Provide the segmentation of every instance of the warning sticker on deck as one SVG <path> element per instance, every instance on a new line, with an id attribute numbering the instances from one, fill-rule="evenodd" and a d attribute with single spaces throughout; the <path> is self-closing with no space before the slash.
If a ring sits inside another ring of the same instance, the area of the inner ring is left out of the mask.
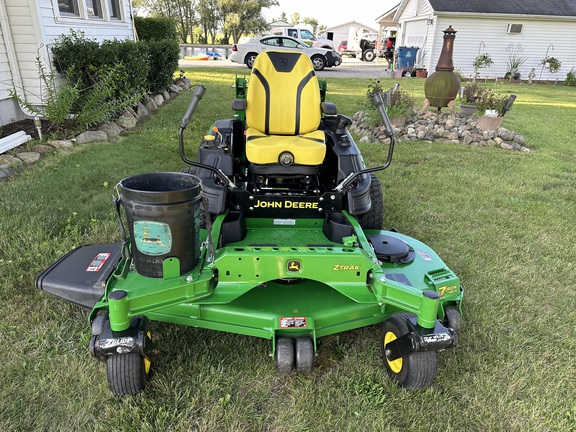
<path id="1" fill-rule="evenodd" d="M 109 257 L 110 257 L 111 253 L 99 253 L 91 262 L 85 271 L 90 272 L 99 272 Z"/>
<path id="2" fill-rule="evenodd" d="M 418 251 L 419 254 L 423 260 L 428 261 L 432 261 L 432 259 L 429 254 L 425 251 Z"/>
<path id="3" fill-rule="evenodd" d="M 280 328 L 306 328 L 307 326 L 307 321 L 305 317 L 281 317 L 280 320 Z"/>

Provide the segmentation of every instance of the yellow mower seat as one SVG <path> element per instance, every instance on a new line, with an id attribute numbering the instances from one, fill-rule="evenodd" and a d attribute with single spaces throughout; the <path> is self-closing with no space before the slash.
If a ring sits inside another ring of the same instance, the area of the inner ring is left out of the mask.
<path id="1" fill-rule="evenodd" d="M 319 85 L 311 61 L 304 53 L 288 51 L 267 51 L 258 55 L 252 70 L 246 98 L 246 156 L 257 174 L 259 166 L 267 166 L 266 172 L 269 172 L 270 165 L 281 166 L 280 172 L 285 172 L 288 166 L 293 165 L 297 172 L 310 175 L 324 160 L 326 149 L 324 132 L 318 129 L 321 118 L 321 103 Z M 285 158 L 288 152 L 292 157 Z"/>

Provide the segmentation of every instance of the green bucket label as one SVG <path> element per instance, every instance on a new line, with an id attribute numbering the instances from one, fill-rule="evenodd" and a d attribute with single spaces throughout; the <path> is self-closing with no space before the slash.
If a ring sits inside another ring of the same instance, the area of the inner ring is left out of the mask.
<path id="1" fill-rule="evenodd" d="M 135 245 L 140 252 L 146 255 L 153 256 L 157 256 L 164 255 L 170 252 L 172 248 L 172 233 L 169 225 L 165 223 L 153 221 L 135 221 L 133 225 Z"/>

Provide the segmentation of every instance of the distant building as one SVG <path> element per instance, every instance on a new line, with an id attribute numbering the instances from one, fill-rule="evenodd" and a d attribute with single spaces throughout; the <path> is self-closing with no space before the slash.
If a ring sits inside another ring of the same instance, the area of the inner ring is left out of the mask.
<path id="1" fill-rule="evenodd" d="M 341 42 L 348 39 L 349 31 L 351 27 L 362 28 L 366 29 L 370 33 L 378 34 L 378 30 L 374 28 L 358 22 L 356 21 L 350 21 L 336 26 L 334 26 L 326 29 L 323 33 L 327 35 L 328 39 L 331 33 L 332 35 L 332 39 L 334 42 L 336 49 Z"/>
<path id="2" fill-rule="evenodd" d="M 522 78 L 527 78 L 533 68 L 536 73 L 536 79 L 564 79 L 572 67 L 576 67 L 576 0 L 556 0 L 552 2 L 543 2 L 539 0 L 523 0 L 519 2 L 508 2 L 500 0 L 468 0 L 464 1 L 442 0 L 401 0 L 391 21 L 398 27 L 396 46 L 419 47 L 417 62 L 433 72 L 441 51 L 443 40 L 443 30 L 451 26 L 457 31 L 453 53 L 454 65 L 465 76 L 470 77 L 474 74 L 473 61 L 480 54 L 487 53 L 493 61 L 492 66 L 480 70 L 481 77 L 495 78 L 505 76 L 509 69 L 508 65 L 514 53 L 525 61 L 519 68 Z M 539 63 L 546 56 L 551 56 L 563 62 L 561 68 L 557 73 L 551 73 Z"/>

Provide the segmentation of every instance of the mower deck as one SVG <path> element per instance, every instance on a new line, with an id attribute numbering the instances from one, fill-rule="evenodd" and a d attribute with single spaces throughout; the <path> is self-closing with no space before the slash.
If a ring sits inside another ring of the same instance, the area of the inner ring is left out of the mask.
<path id="1" fill-rule="evenodd" d="M 418 315 L 418 324 L 423 328 L 433 329 L 438 318 L 443 319 L 443 304 L 460 301 L 461 294 L 457 278 L 431 249 L 419 241 L 395 232 L 374 230 L 356 230 L 357 236 L 343 239 L 351 245 L 332 243 L 322 231 L 323 219 L 299 219 L 296 226 L 275 225 L 286 221 L 247 218 L 244 239 L 216 248 L 213 264 L 208 258 L 207 241 L 201 251 L 201 264 L 194 271 L 180 276 L 176 268 L 172 272 L 167 264 L 164 279 L 143 277 L 137 273 L 128 261 L 121 262 L 107 286 L 107 295 L 94 307 L 93 314 L 102 309 L 108 309 L 112 330 L 123 330 L 131 317 L 144 313 L 149 319 L 272 339 L 282 334 L 309 335 L 314 340 L 318 337 L 382 322 L 390 315 L 399 311 L 408 311 Z M 367 238 L 375 235 L 393 237 L 405 241 L 415 252 L 410 263 L 396 264 L 379 261 Z M 213 231 L 214 242 L 220 237 L 223 215 L 215 221 Z M 127 293 L 119 300 L 107 300 L 113 291 Z M 207 238 L 208 232 L 203 230 L 200 238 Z"/>

